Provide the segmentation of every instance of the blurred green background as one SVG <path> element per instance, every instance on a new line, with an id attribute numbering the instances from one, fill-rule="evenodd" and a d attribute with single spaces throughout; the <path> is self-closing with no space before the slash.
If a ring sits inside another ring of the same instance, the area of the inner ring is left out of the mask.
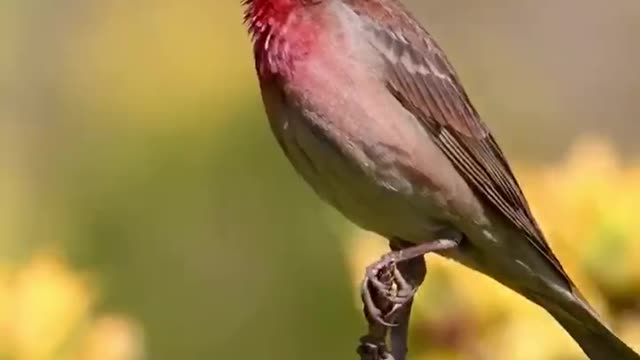
<path id="1" fill-rule="evenodd" d="M 57 0 L 0 0 L 0 360 L 73 359 L 351 359 L 364 326 L 355 289 L 365 265 L 385 251 L 384 241 L 354 228 L 316 198 L 285 161 L 268 129 L 255 81 L 250 42 L 243 26 L 240 0 Z M 640 253 L 640 226 L 636 219 L 640 197 L 639 134 L 640 62 L 640 4 L 635 0 L 598 1 L 414 0 L 406 3 L 437 37 L 461 75 L 469 93 L 511 159 L 555 250 L 592 301 L 631 345 L 640 346 L 640 266 L 634 260 Z M 430 276 L 421 292 L 411 337 L 416 359 L 581 359 L 578 349 L 544 313 L 485 278 L 434 258 Z"/>

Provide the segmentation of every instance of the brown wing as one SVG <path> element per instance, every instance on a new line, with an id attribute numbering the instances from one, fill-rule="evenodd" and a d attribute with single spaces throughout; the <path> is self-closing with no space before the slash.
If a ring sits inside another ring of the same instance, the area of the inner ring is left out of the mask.
<path id="1" fill-rule="evenodd" d="M 532 215 L 526 200 L 502 152 L 488 129 L 470 102 L 455 72 L 442 51 L 427 32 L 397 3 L 382 5 L 374 0 L 364 5 L 353 5 L 353 9 L 363 15 L 361 6 L 371 6 L 366 13 L 376 17 L 376 22 L 364 20 L 372 34 L 371 41 L 375 48 L 383 55 L 387 65 L 387 85 L 390 92 L 428 128 L 434 140 L 477 193 L 526 234 L 531 242 L 553 265 L 571 283 L 558 260 L 552 252 Z M 393 13 L 401 13 L 402 17 L 391 17 L 390 6 L 395 8 Z"/>

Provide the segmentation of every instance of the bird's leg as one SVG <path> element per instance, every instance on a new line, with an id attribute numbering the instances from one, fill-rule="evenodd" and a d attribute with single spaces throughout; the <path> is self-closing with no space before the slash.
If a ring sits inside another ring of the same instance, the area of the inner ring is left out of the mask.
<path id="1" fill-rule="evenodd" d="M 365 315 L 369 323 L 369 333 L 361 338 L 361 345 L 357 348 L 362 360 L 394 360 L 393 356 L 387 352 L 386 341 L 388 329 L 392 328 L 391 338 L 393 346 L 392 351 L 398 360 L 403 360 L 406 353 L 406 347 L 409 318 L 412 300 L 417 288 L 424 278 L 426 271 L 423 257 L 426 253 L 450 249 L 459 245 L 460 239 L 443 239 L 422 243 L 416 245 L 394 240 L 391 244 L 393 250 L 367 268 L 361 291 Z"/>

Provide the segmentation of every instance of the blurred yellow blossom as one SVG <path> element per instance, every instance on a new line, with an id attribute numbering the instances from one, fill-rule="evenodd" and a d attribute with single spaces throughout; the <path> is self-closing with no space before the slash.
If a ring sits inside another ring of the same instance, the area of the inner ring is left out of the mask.
<path id="1" fill-rule="evenodd" d="M 76 277 L 57 259 L 42 255 L 35 257 L 25 268 L 18 272 L 13 280 L 13 310 L 10 316 L 10 336 L 13 340 L 16 355 L 20 358 L 29 359 L 39 359 L 54 352 L 81 321 L 87 317 L 88 308 L 93 296 L 83 279 Z"/>
<path id="2" fill-rule="evenodd" d="M 0 357 L 21 360 L 72 359 L 126 360 L 142 359 L 141 338 L 137 329 L 132 321 L 118 318 L 103 317 L 93 320 L 93 305 L 96 299 L 96 293 L 86 275 L 73 272 L 58 256 L 47 252 L 35 255 L 23 265 L 12 268 L 0 264 L 0 345 Z M 82 349 L 93 349 L 84 356 L 80 357 Z M 88 355 L 96 352 L 99 348 L 102 356 Z"/>
<path id="3" fill-rule="evenodd" d="M 598 286 L 600 295 L 607 297 L 609 301 L 632 299 L 640 290 L 640 267 L 633 254 L 640 254 L 640 224 L 637 220 L 637 207 L 640 202 L 640 166 L 624 167 L 611 147 L 605 142 L 596 138 L 586 138 L 576 143 L 565 164 L 541 171 L 526 171 L 526 175 L 522 177 L 525 190 L 528 194 L 534 210 L 554 249 L 578 284 L 585 288 L 588 295 L 598 296 L 593 288 Z"/>
<path id="4" fill-rule="evenodd" d="M 132 320 L 119 316 L 103 316 L 95 321 L 94 325 L 90 330 L 87 335 L 81 359 L 86 360 L 134 360 L 143 358 L 144 350 L 142 347 L 142 336 L 141 329 L 137 327 Z"/>

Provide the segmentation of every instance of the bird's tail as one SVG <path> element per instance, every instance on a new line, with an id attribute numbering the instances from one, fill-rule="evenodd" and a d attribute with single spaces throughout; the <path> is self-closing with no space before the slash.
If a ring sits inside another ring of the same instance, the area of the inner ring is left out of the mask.
<path id="1" fill-rule="evenodd" d="M 562 305 L 538 298 L 536 299 L 558 322 L 570 335 L 578 344 L 588 357 L 592 360 L 640 360 L 640 356 L 635 352 L 620 339 L 608 328 L 580 295 L 576 294 L 570 301 L 563 301 Z"/>

